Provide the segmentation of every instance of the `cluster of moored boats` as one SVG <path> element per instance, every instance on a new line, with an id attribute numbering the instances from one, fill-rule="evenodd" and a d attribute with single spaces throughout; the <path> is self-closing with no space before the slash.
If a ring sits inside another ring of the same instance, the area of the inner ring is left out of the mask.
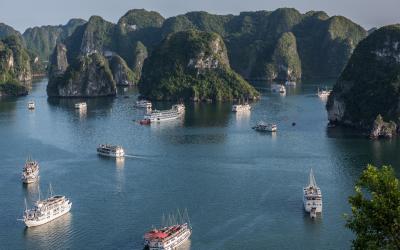
<path id="1" fill-rule="evenodd" d="M 184 117 L 183 116 L 185 112 L 185 108 L 184 104 L 176 104 L 171 107 L 171 109 L 166 110 L 162 110 L 152 109 L 152 103 L 149 101 L 145 100 L 141 100 L 136 102 L 136 107 L 146 109 L 147 113 L 145 114 L 143 119 L 138 122 L 142 125 L 150 125 L 151 123 L 155 123 L 173 120 L 180 119 L 178 118 Z"/>

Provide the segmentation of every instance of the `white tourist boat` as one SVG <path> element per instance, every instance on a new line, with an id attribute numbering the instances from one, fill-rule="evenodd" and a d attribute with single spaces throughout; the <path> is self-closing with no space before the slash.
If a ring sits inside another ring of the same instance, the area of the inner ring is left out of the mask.
<path id="1" fill-rule="evenodd" d="M 31 100 L 30 102 L 29 100 L 27 107 L 28 105 L 28 109 L 32 110 L 35 109 L 35 102 Z"/>
<path id="2" fill-rule="evenodd" d="M 317 93 L 318 97 L 324 99 L 328 97 L 330 95 L 331 91 L 331 90 L 326 89 L 324 90 L 320 90 L 318 87 L 318 91 Z"/>
<path id="3" fill-rule="evenodd" d="M 140 101 L 136 101 L 136 105 L 134 105 L 138 108 L 142 108 L 151 109 L 152 107 L 152 103 L 150 101 L 144 100 L 138 100 Z"/>
<path id="4" fill-rule="evenodd" d="M 79 102 L 81 103 L 76 103 L 75 105 L 75 109 L 86 109 L 87 107 L 87 103 L 85 102 Z"/>
<path id="5" fill-rule="evenodd" d="M 27 184 L 34 183 L 39 179 L 39 166 L 38 162 L 33 160 L 29 157 L 26 161 L 25 165 L 23 169 L 22 176 L 21 175 L 22 182 Z"/>
<path id="6" fill-rule="evenodd" d="M 320 188 L 317 186 L 313 172 L 311 168 L 309 178 L 309 182 L 308 186 L 304 187 L 303 190 L 303 198 L 304 208 L 306 212 L 310 213 L 310 217 L 315 218 L 317 213 L 322 213 L 322 194 Z"/>
<path id="7" fill-rule="evenodd" d="M 105 144 L 100 144 L 97 148 L 97 152 L 99 155 L 111 157 L 124 157 L 125 153 L 123 148 L 121 146 Z"/>
<path id="8" fill-rule="evenodd" d="M 286 89 L 284 85 L 278 84 L 271 84 L 271 91 L 274 93 L 286 94 Z"/>
<path id="9" fill-rule="evenodd" d="M 175 104 L 177 105 L 173 105 L 171 109 L 167 110 L 161 110 L 163 111 L 157 110 L 152 110 L 150 113 L 145 115 L 143 120 L 141 121 L 148 121 L 152 123 L 155 122 L 159 122 L 177 119 L 179 118 L 184 114 L 185 110 L 185 106 L 182 104 Z"/>
<path id="10" fill-rule="evenodd" d="M 50 197 L 44 200 L 40 200 L 40 195 L 38 200 L 35 204 L 33 208 L 29 209 L 26 206 L 24 213 L 23 220 L 27 227 L 33 227 L 42 225 L 51 221 L 69 212 L 72 206 L 72 202 L 64 196 L 58 195 L 53 196 L 51 193 Z"/>
<path id="11" fill-rule="evenodd" d="M 257 131 L 264 132 L 276 132 L 277 130 L 277 125 L 275 124 L 270 123 L 266 123 L 262 121 L 261 121 L 259 122 L 258 122 L 256 126 L 252 127 Z"/>
<path id="12" fill-rule="evenodd" d="M 296 82 L 295 81 L 291 81 L 287 80 L 285 83 L 286 86 L 296 86 Z"/>
<path id="13" fill-rule="evenodd" d="M 184 224 L 179 224 L 171 226 L 160 228 L 162 229 L 154 229 L 148 232 L 144 236 L 144 245 L 150 250 L 171 250 L 175 249 L 181 245 L 190 238 L 192 231 L 191 226 L 187 223 L 182 223 Z"/>
<path id="14" fill-rule="evenodd" d="M 247 103 L 243 104 L 236 104 L 232 106 L 232 112 L 244 112 L 249 111 L 251 110 L 251 106 Z"/>

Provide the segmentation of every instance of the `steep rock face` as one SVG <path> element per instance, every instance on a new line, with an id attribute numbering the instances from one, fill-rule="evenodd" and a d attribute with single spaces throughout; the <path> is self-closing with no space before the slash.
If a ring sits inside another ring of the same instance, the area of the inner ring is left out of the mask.
<path id="1" fill-rule="evenodd" d="M 24 47 L 19 37 L 15 36 L 10 36 L 0 41 L 0 95 L 16 95 L 27 94 L 28 89 L 30 86 L 30 82 L 32 79 L 32 73 L 30 63 L 30 58 L 28 53 Z"/>
<path id="2" fill-rule="evenodd" d="M 134 10 L 129 10 L 125 15 L 121 17 L 118 23 L 130 30 L 135 31 L 140 29 L 152 27 L 156 28 L 160 28 L 162 25 L 164 21 L 164 17 L 161 16 L 158 12 L 152 11 L 147 11 L 143 9 L 132 9 Z"/>
<path id="3" fill-rule="evenodd" d="M 388 122 L 384 122 L 382 116 L 378 115 L 373 124 L 373 126 L 370 133 L 370 138 L 372 139 L 385 138 L 391 138 L 397 134 L 397 124 L 392 121 Z"/>
<path id="4" fill-rule="evenodd" d="M 29 28 L 23 33 L 23 37 L 26 43 L 27 48 L 37 55 L 38 55 L 40 60 L 45 61 L 49 60 L 51 54 L 57 43 L 61 42 L 67 37 L 72 34 L 75 29 L 79 26 L 84 24 L 87 21 L 80 19 L 72 19 L 65 25 L 61 25 L 53 26 L 49 25 L 45 26 Z"/>
<path id="5" fill-rule="evenodd" d="M 397 123 L 400 115 L 400 108 L 399 101 L 400 93 L 399 89 L 400 85 L 400 25 L 391 25 L 379 29 L 375 31 L 365 39 L 358 44 L 345 69 L 336 83 L 327 103 L 328 118 L 331 123 L 342 124 L 370 130 L 374 127 L 373 138 L 382 133 L 378 131 L 387 131 L 384 121 L 388 123 L 392 121 Z M 374 124 L 378 115 L 382 116 L 378 125 Z"/>
<path id="6" fill-rule="evenodd" d="M 211 32 L 215 32 L 221 35 L 226 43 L 232 68 L 246 78 L 253 79 L 279 79 L 282 74 L 278 74 L 279 65 L 275 62 L 274 58 L 279 57 L 298 57 L 301 64 L 301 71 L 297 70 L 300 74 L 289 75 L 290 80 L 297 80 L 301 77 L 307 78 L 328 77 L 338 77 L 346 64 L 348 59 L 358 42 L 366 36 L 366 32 L 362 27 L 343 17 L 329 17 L 325 12 L 310 12 L 303 14 L 294 9 L 288 8 L 283 8 L 272 11 L 241 12 L 239 16 L 229 15 L 214 15 L 203 12 L 192 12 L 167 19 L 162 28 L 163 38 L 173 32 L 194 29 Z M 289 54 L 281 50 L 282 54 L 277 54 L 276 49 L 285 33 L 293 33 L 296 43 L 296 50 L 290 50 L 294 53 Z"/>
<path id="7" fill-rule="evenodd" d="M 3 39 L 9 36 L 13 36 L 18 37 L 19 40 L 22 41 L 23 41 L 22 37 L 20 33 L 10 26 L 6 24 L 2 23 L 0 23 L 0 39 Z"/>
<path id="8" fill-rule="evenodd" d="M 135 83 L 138 83 L 141 77 L 143 65 L 144 65 L 144 61 L 146 60 L 148 56 L 148 52 L 146 47 L 139 41 L 140 42 L 136 42 L 134 48 L 134 52 L 133 69 L 135 79 L 134 80 Z"/>
<path id="9" fill-rule="evenodd" d="M 126 63 L 121 57 L 117 55 L 113 55 L 108 59 L 109 61 L 110 68 L 114 79 L 116 83 L 116 85 L 127 86 L 135 84 L 136 79 L 134 74 L 132 70 L 128 67 Z"/>
<path id="10" fill-rule="evenodd" d="M 114 96 L 116 93 L 116 84 L 113 78 L 112 72 L 111 72 L 106 58 L 98 53 L 92 53 L 92 54 L 80 57 L 78 61 L 74 65 L 70 65 L 63 75 L 55 76 L 53 75 L 47 87 L 48 96 L 53 97 L 89 97 L 110 96 Z"/>
<path id="11" fill-rule="evenodd" d="M 267 65 L 266 79 L 271 80 L 275 79 L 280 80 L 286 80 L 295 81 L 301 79 L 301 62 L 297 50 L 296 39 L 292 32 L 286 32 L 279 38 L 274 52 L 272 58 L 272 62 Z"/>
<path id="12" fill-rule="evenodd" d="M 164 40 L 162 44 L 153 52 L 145 63 L 142 78 L 139 85 L 141 94 L 151 99 L 166 100 L 176 100 L 180 99 L 193 100 L 230 100 L 236 98 L 243 98 L 254 99 L 259 97 L 258 92 L 236 73 L 230 67 L 225 45 L 221 37 L 214 33 L 196 31 L 196 30 L 187 31 L 174 33 Z"/>

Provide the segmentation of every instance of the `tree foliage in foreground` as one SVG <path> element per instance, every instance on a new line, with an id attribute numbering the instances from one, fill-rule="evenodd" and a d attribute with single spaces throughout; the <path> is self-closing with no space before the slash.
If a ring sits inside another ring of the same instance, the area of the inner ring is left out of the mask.
<path id="1" fill-rule="evenodd" d="M 352 206 L 352 216 L 346 216 L 347 221 L 346 226 L 354 232 L 356 237 L 353 241 L 353 249 L 400 249 L 400 182 L 396 177 L 393 168 L 389 166 L 384 166 L 379 169 L 369 164 L 362 174 L 355 187 L 355 195 L 349 197 L 349 201 Z"/>

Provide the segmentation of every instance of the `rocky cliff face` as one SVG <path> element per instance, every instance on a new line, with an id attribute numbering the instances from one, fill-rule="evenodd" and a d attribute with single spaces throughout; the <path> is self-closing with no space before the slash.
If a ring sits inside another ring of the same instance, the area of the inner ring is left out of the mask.
<path id="1" fill-rule="evenodd" d="M 113 77 L 117 85 L 124 86 L 134 85 L 136 80 L 133 71 L 128 67 L 126 63 L 121 57 L 117 55 L 114 55 L 108 58 L 111 71 L 113 75 Z"/>
<path id="2" fill-rule="evenodd" d="M 336 83 L 327 103 L 328 118 L 331 123 L 347 125 L 362 129 L 372 130 L 371 137 L 379 137 L 385 134 L 392 135 L 393 127 L 390 122 L 398 123 L 398 119 L 400 115 L 400 109 L 399 100 L 400 94 L 399 90 L 400 86 L 400 25 L 391 25 L 379 29 L 375 31 L 358 45 L 350 59 L 345 69 Z"/>
<path id="3" fill-rule="evenodd" d="M 116 84 L 113 78 L 112 72 L 111 72 L 106 58 L 98 53 L 92 53 L 92 54 L 80 57 L 73 66 L 71 64 L 64 73 L 57 76 L 53 75 L 47 87 L 48 96 L 53 97 L 89 97 L 112 96 L 116 95 Z"/>
<path id="4" fill-rule="evenodd" d="M 29 28 L 23 33 L 23 37 L 25 41 L 27 48 L 37 55 L 41 61 L 48 61 L 51 54 L 57 43 L 62 42 L 66 37 L 70 36 L 75 29 L 81 25 L 82 25 L 87 21 L 80 19 L 72 19 L 65 25 L 61 25 L 53 26 L 49 25 L 45 26 Z"/>
<path id="5" fill-rule="evenodd" d="M 173 32 L 192 29 L 196 29 L 209 32 L 215 32 L 221 35 L 226 43 L 232 68 L 246 78 L 253 79 L 273 79 L 279 80 L 287 75 L 290 80 L 298 80 L 302 77 L 308 78 L 331 77 L 338 77 L 358 42 L 366 36 L 366 32 L 362 27 L 343 17 L 329 17 L 325 12 L 310 12 L 303 14 L 294 9 L 285 8 L 272 11 L 242 12 L 239 16 L 229 15 L 214 15 L 203 12 L 193 12 L 167 19 L 162 28 L 164 38 Z M 286 46 L 291 51 L 278 49 L 282 46 Z M 293 65 L 286 65 L 289 61 Z"/>
<path id="6" fill-rule="evenodd" d="M 202 32 L 194 30 L 178 32 L 171 35 L 153 52 L 145 63 L 142 78 L 139 86 L 141 94 L 151 99 L 166 100 L 175 100 L 182 99 L 198 101 L 199 100 L 229 100 L 239 98 L 256 99 L 259 95 L 257 91 L 252 87 L 241 77 L 230 68 L 229 61 L 225 45 L 222 38 L 218 35 L 214 33 Z"/>
<path id="7" fill-rule="evenodd" d="M 267 80 L 279 80 L 286 81 L 284 80 L 296 81 L 301 79 L 301 62 L 297 50 L 296 39 L 293 33 L 287 32 L 282 34 L 282 36 L 278 40 L 276 47 L 272 56 L 272 62 L 267 64 L 266 75 Z"/>
<path id="8" fill-rule="evenodd" d="M 18 95 L 27 94 L 28 89 L 30 86 L 30 82 L 32 79 L 32 73 L 30 63 L 30 58 L 28 53 L 24 47 L 21 40 L 16 36 L 10 36 L 0 41 L 0 95 Z"/>

